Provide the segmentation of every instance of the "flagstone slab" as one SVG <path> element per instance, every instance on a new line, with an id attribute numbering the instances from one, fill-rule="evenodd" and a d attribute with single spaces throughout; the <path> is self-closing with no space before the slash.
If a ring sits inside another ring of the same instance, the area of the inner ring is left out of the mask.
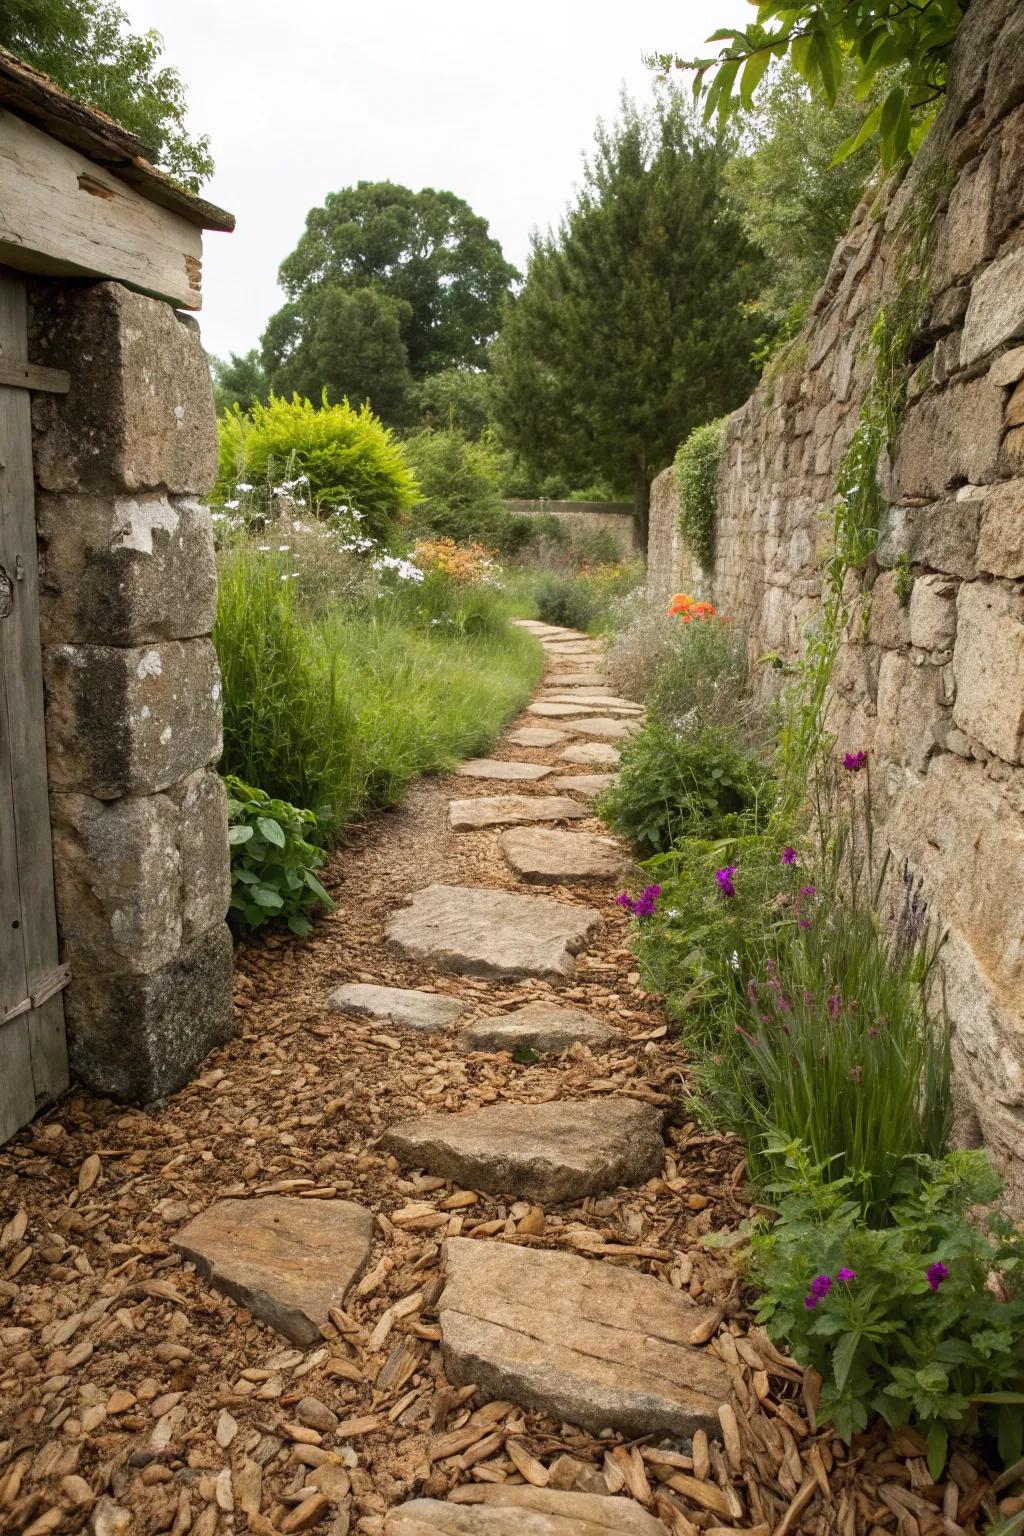
<path id="1" fill-rule="evenodd" d="M 606 742 L 596 740 L 576 743 L 565 748 L 560 755 L 563 761 L 584 765 L 617 765 L 619 761 L 619 749 Z"/>
<path id="2" fill-rule="evenodd" d="M 507 795 L 503 796 L 480 796 L 469 799 L 451 801 L 449 805 L 449 825 L 453 831 L 479 829 L 496 825 L 577 819 L 588 814 L 578 803 L 563 796 L 544 796 Z"/>
<path id="3" fill-rule="evenodd" d="M 393 947 L 404 956 L 443 971 L 483 977 L 565 979 L 575 976 L 575 958 L 602 929 L 601 914 L 593 908 L 560 902 L 547 897 L 435 884 L 416 892 L 409 904 L 392 915 L 387 927 L 387 937 Z"/>
<path id="4" fill-rule="evenodd" d="M 554 718 L 593 714 L 593 707 L 587 702 L 576 703 L 541 699 L 527 705 L 527 712 L 537 716 Z"/>
<path id="5" fill-rule="evenodd" d="M 526 747 L 544 749 L 558 745 L 567 739 L 567 731 L 558 729 L 543 727 L 523 727 L 509 733 L 505 739 L 507 742 Z"/>
<path id="6" fill-rule="evenodd" d="M 614 781 L 616 775 L 610 773 L 587 774 L 560 776 L 549 781 L 552 787 L 582 795 L 588 798 L 595 798 L 603 793 Z"/>
<path id="7" fill-rule="evenodd" d="M 448 1500 L 416 1499 L 392 1508 L 384 1518 L 384 1536 L 669 1536 L 666 1526 L 631 1498 L 563 1491 L 526 1485 L 466 1484 L 454 1489 Z"/>
<path id="8" fill-rule="evenodd" d="M 582 669 L 578 670 L 565 670 L 557 669 L 548 673 L 545 680 L 546 685 L 556 685 L 570 688 L 607 685 L 608 680 L 602 672 L 598 671 Z"/>
<path id="9" fill-rule="evenodd" d="M 607 882 L 618 878 L 631 867 L 633 862 L 621 843 L 609 836 L 537 827 L 520 827 L 504 832 L 498 841 L 502 854 L 509 866 L 519 877 L 532 884 L 558 884 L 568 882 Z"/>
<path id="10" fill-rule="evenodd" d="M 361 1274 L 369 1258 L 374 1222 L 370 1210 L 345 1200 L 306 1200 L 281 1195 L 245 1200 L 220 1200 L 176 1233 L 172 1242 L 215 1289 L 225 1293 L 294 1343 L 304 1348 L 320 1342 L 330 1307 L 342 1307 L 347 1290 Z"/>
<path id="11" fill-rule="evenodd" d="M 396 1024 L 429 1033 L 435 1033 L 453 1026 L 468 1011 L 469 1005 L 465 1002 L 432 992 L 359 983 L 341 986 L 328 996 L 328 1006 L 331 1010 L 386 1019 Z"/>
<path id="12" fill-rule="evenodd" d="M 679 1441 L 702 1429 L 709 1434 L 720 1434 L 718 1408 L 731 1399 L 729 1374 L 716 1355 L 688 1343 L 694 1329 L 713 1320 L 711 1309 L 699 1306 L 661 1279 L 572 1254 L 455 1237 L 445 1243 L 447 1281 L 438 1306 L 445 1371 L 451 1385 L 475 1383 L 483 1399 L 502 1398 L 596 1432 L 608 1426 L 632 1436 L 653 1435 Z"/>
<path id="13" fill-rule="evenodd" d="M 498 1104 L 468 1113 L 435 1113 L 400 1121 L 386 1131 L 379 1144 L 406 1165 L 453 1181 L 465 1187 L 535 1200 L 543 1204 L 578 1199 L 623 1185 L 639 1185 L 660 1172 L 663 1165 L 662 1114 L 652 1106 L 634 1099 L 603 1096 L 598 1100 Z"/>
<path id="14" fill-rule="evenodd" d="M 459 775 L 479 778 L 507 780 L 539 780 L 554 771 L 550 765 L 482 758 L 464 761 L 456 770 Z"/>
<path id="15" fill-rule="evenodd" d="M 561 702 L 589 708 L 592 713 L 599 709 L 615 713 L 644 714 L 643 706 L 596 689 L 574 690 L 564 690 L 551 689 L 543 691 L 539 701 L 554 703 Z"/>
<path id="16" fill-rule="evenodd" d="M 622 1033 L 583 1010 L 537 1000 L 510 1013 L 482 1018 L 461 1030 L 456 1039 L 461 1049 L 487 1051 L 514 1051 L 517 1046 L 541 1053 L 560 1052 L 579 1042 L 596 1049 L 614 1040 L 622 1042 Z"/>
<path id="17" fill-rule="evenodd" d="M 577 733 L 610 739 L 622 739 L 639 728 L 639 722 L 632 719 L 613 718 L 609 716 L 595 716 L 588 718 L 574 717 L 573 724 Z"/>

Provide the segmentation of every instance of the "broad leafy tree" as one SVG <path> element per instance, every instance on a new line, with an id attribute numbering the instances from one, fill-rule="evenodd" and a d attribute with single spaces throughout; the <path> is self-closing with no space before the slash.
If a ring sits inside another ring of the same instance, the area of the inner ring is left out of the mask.
<path id="1" fill-rule="evenodd" d="M 186 188 L 195 192 L 214 171 L 207 136 L 192 137 L 186 128 L 187 106 L 185 89 L 177 70 L 161 62 L 164 44 L 159 32 L 132 33 L 126 13 L 113 0 L 2 0 L 0 7 L 0 44 L 48 75 L 76 99 L 99 108 L 142 139 L 155 163 Z"/>
<path id="2" fill-rule="evenodd" d="M 409 323 L 410 305 L 385 292 L 366 287 L 350 289 L 330 286 L 314 294 L 306 294 L 281 309 L 270 320 L 262 342 L 262 359 L 275 393 L 288 396 L 296 392 L 317 402 L 325 393 L 329 403 L 370 401 L 375 412 L 392 425 L 401 424 L 409 416 L 412 382 L 402 328 Z"/>
<path id="3" fill-rule="evenodd" d="M 226 361 L 214 356 L 208 357 L 213 383 L 215 405 L 218 412 L 238 406 L 246 412 L 255 400 L 265 404 L 269 395 L 268 383 L 257 349 L 252 349 L 244 355 L 231 353 Z"/>
<path id="4" fill-rule="evenodd" d="M 761 261 L 722 192 L 728 147 L 700 127 L 681 92 L 666 89 L 646 112 L 624 98 L 618 122 L 598 128 L 595 150 L 585 163 L 582 186 L 557 231 L 535 237 L 524 288 L 509 306 L 503 331 L 494 349 L 495 412 L 504 442 L 536 475 L 561 474 L 583 484 L 599 479 L 632 496 L 645 524 L 651 482 L 692 428 L 739 405 L 756 380 L 750 358 L 759 323 L 746 307 L 759 291 Z"/>

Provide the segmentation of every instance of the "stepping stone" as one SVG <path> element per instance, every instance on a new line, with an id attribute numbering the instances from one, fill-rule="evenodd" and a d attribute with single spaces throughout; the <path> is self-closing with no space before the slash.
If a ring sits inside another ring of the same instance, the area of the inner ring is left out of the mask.
<path id="1" fill-rule="evenodd" d="M 577 1199 L 622 1185 L 639 1185 L 662 1171 L 664 1155 L 661 1113 L 648 1104 L 623 1097 L 602 1097 L 598 1100 L 499 1104 L 469 1113 L 435 1113 L 402 1121 L 389 1128 L 379 1144 L 409 1167 L 420 1168 L 466 1187 L 503 1195 L 526 1197 L 544 1204 Z"/>
<path id="2" fill-rule="evenodd" d="M 568 717 L 576 715 L 593 714 L 593 707 L 585 702 L 578 703 L 541 700 L 527 705 L 527 712 L 536 715 L 544 717 Z"/>
<path id="3" fill-rule="evenodd" d="M 548 765 L 511 761 L 505 761 L 484 758 L 464 761 L 456 771 L 460 775 L 478 778 L 511 780 L 538 780 L 555 770 Z"/>
<path id="4" fill-rule="evenodd" d="M 549 796 L 508 795 L 504 796 L 481 796 L 465 800 L 452 800 L 449 806 L 449 824 L 452 830 L 469 830 L 504 824 L 567 820 L 588 815 L 577 803 L 565 797 Z"/>
<path id="5" fill-rule="evenodd" d="M 715 1319 L 711 1308 L 696 1306 L 664 1280 L 575 1255 L 474 1239 L 452 1238 L 445 1243 L 447 1283 L 438 1305 L 445 1372 L 451 1385 L 476 1384 L 482 1400 L 502 1398 L 597 1432 L 608 1426 L 632 1436 L 651 1435 L 681 1441 L 701 1428 L 710 1435 L 720 1434 L 718 1408 L 732 1398 L 727 1368 L 714 1354 L 688 1344 L 694 1329 Z"/>
<path id="6" fill-rule="evenodd" d="M 511 732 L 504 738 L 507 742 L 526 747 L 543 749 L 555 746 L 566 740 L 566 732 L 552 728 L 540 727 L 524 727 Z"/>
<path id="7" fill-rule="evenodd" d="M 328 996 L 328 1006 L 331 1010 L 385 1019 L 399 1025 L 429 1033 L 435 1033 L 453 1026 L 469 1009 L 468 1003 L 442 995 L 425 991 L 356 983 L 340 987 Z"/>
<path id="8" fill-rule="evenodd" d="M 546 690 L 541 697 L 541 701 L 566 703 L 589 708 L 592 712 L 596 709 L 600 708 L 615 712 L 638 714 L 644 714 L 643 706 L 596 690 L 569 690 L 564 692 L 557 690 Z"/>
<path id="9" fill-rule="evenodd" d="M 554 670 L 547 674 L 546 686 L 556 686 L 574 689 L 578 687 L 607 687 L 608 680 L 602 672 L 584 670 L 578 671 L 570 671 Z"/>
<path id="10" fill-rule="evenodd" d="M 595 798 L 603 793 L 614 781 L 616 774 L 599 774 L 567 775 L 550 780 L 550 784 L 560 790 L 571 791 L 589 798 Z"/>
<path id="11" fill-rule="evenodd" d="M 384 1519 L 383 1536 L 669 1536 L 666 1526 L 632 1499 L 533 1487 L 529 1485 L 467 1484 L 456 1488 L 446 1501 L 419 1498 L 391 1509 Z"/>
<path id="12" fill-rule="evenodd" d="M 574 718 L 573 722 L 574 728 L 578 733 L 611 739 L 620 739 L 630 734 L 639 728 L 639 722 L 632 720 L 617 719 L 609 717 L 596 716 L 588 719 Z"/>
<path id="13" fill-rule="evenodd" d="M 531 976 L 555 980 L 571 978 L 576 972 L 575 957 L 602 928 L 601 914 L 592 908 L 564 903 L 545 897 L 454 886 L 432 885 L 415 893 L 409 905 L 395 913 L 388 923 L 387 936 L 393 947 L 406 957 L 439 970 L 468 975 L 517 979 Z"/>
<path id="14" fill-rule="evenodd" d="M 305 1200 L 281 1195 L 245 1200 L 220 1200 L 175 1234 L 171 1244 L 193 1262 L 204 1279 L 303 1349 L 322 1340 L 321 1327 L 328 1323 L 328 1309 L 342 1306 L 347 1291 L 365 1268 L 370 1252 L 374 1221 L 371 1211 L 345 1200 Z"/>
<path id="15" fill-rule="evenodd" d="M 521 878 L 532 884 L 548 884 L 615 880 L 632 867 L 632 862 L 620 843 L 612 837 L 535 827 L 513 828 L 502 834 L 499 840 L 501 851 L 510 868 Z"/>
<path id="16" fill-rule="evenodd" d="M 622 1041 L 622 1033 L 582 1010 L 539 1001 L 527 1005 L 511 1013 L 482 1018 L 459 1032 L 456 1043 L 464 1050 L 513 1051 L 519 1046 L 542 1053 L 563 1051 L 578 1041 L 598 1048 L 613 1040 Z"/>
<path id="17" fill-rule="evenodd" d="M 619 750 L 610 744 L 602 741 L 588 741 L 569 745 L 560 755 L 562 760 L 576 764 L 591 765 L 617 765 L 619 760 Z"/>

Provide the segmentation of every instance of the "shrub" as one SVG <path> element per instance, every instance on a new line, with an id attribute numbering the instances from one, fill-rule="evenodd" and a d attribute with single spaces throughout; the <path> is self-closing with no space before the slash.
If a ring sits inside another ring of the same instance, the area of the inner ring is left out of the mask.
<path id="1" fill-rule="evenodd" d="M 725 418 L 720 418 L 695 429 L 679 447 L 674 462 L 674 472 L 680 500 L 680 524 L 683 537 L 689 550 L 702 568 L 710 568 L 714 562 L 717 509 L 717 477 L 722 453 Z"/>
<path id="2" fill-rule="evenodd" d="M 654 716 L 623 746 L 617 779 L 601 801 L 601 813 L 615 829 L 628 836 L 644 856 L 668 851 L 678 838 L 689 832 L 709 839 L 731 832 L 757 831 L 769 798 L 769 777 L 764 767 L 738 749 L 728 732 L 718 727 L 698 726 L 679 733 Z"/>
<path id="3" fill-rule="evenodd" d="M 448 577 L 458 586 L 469 586 L 486 578 L 493 569 L 494 563 L 492 553 L 482 545 L 476 543 L 458 544 L 447 537 L 431 540 L 421 540 L 413 547 L 411 558 L 424 571 L 437 571 Z"/>
<path id="4" fill-rule="evenodd" d="M 534 595 L 539 618 L 547 623 L 585 631 L 597 620 L 600 610 L 600 603 L 590 584 L 576 576 L 546 572 L 540 574 L 534 585 Z"/>
<path id="5" fill-rule="evenodd" d="M 776 1342 L 787 1345 L 801 1364 L 815 1367 L 822 1379 L 821 1410 L 847 1442 L 877 1412 L 893 1427 L 916 1425 L 927 1438 L 929 1468 L 936 1482 L 944 1470 L 949 1434 L 993 1433 L 1004 1463 L 1021 1457 L 1024 1420 L 1024 1233 L 999 1216 L 989 1217 L 989 1237 L 969 1217 L 970 1207 L 995 1201 L 1000 1187 L 982 1152 L 953 1152 L 941 1160 L 921 1158 L 893 1194 L 884 1228 L 866 1223 L 851 1179 L 838 1178 L 798 1143 L 780 1144 L 775 1149 L 783 1169 L 773 1188 L 779 1213 L 774 1226 L 753 1240 L 754 1276 L 764 1288 L 756 1313 Z"/>
<path id="6" fill-rule="evenodd" d="M 405 451 L 412 466 L 423 498 L 417 509 L 415 520 L 418 526 L 457 540 L 473 537 L 481 520 L 501 510 L 498 489 L 499 457 L 487 441 L 471 439 L 455 426 L 441 428 L 423 428 L 405 440 Z"/>
<path id="7" fill-rule="evenodd" d="M 272 919 L 284 919 L 293 932 L 303 937 L 313 930 L 310 916 L 318 910 L 333 911 L 335 904 L 314 873 L 324 863 L 324 854 L 308 840 L 318 825 L 312 812 L 271 797 L 231 775 L 225 780 L 228 793 L 228 839 L 231 851 L 231 898 L 228 915 L 233 928 L 244 933 L 253 932 Z"/>
<path id="8" fill-rule="evenodd" d="M 220 417 L 220 474 L 214 496 L 224 503 L 234 499 L 234 489 L 239 481 L 268 487 L 301 474 L 307 478 L 314 511 L 346 506 L 361 512 L 369 536 L 385 541 L 392 535 L 400 518 L 417 500 L 417 486 L 398 441 L 365 404 L 356 410 L 346 402 L 318 407 L 295 394 L 290 401 L 273 395 L 266 406 L 255 401 L 248 414 L 236 408 Z"/>

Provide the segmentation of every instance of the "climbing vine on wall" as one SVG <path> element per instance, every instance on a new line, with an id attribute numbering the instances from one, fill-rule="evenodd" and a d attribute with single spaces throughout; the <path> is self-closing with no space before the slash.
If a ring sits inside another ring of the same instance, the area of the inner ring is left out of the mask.
<path id="1" fill-rule="evenodd" d="M 717 501 L 717 477 L 723 449 L 725 417 L 707 423 L 695 429 L 678 448 L 674 462 L 674 474 L 680 502 L 680 526 L 685 543 L 702 569 L 709 569 L 714 562 Z"/>

